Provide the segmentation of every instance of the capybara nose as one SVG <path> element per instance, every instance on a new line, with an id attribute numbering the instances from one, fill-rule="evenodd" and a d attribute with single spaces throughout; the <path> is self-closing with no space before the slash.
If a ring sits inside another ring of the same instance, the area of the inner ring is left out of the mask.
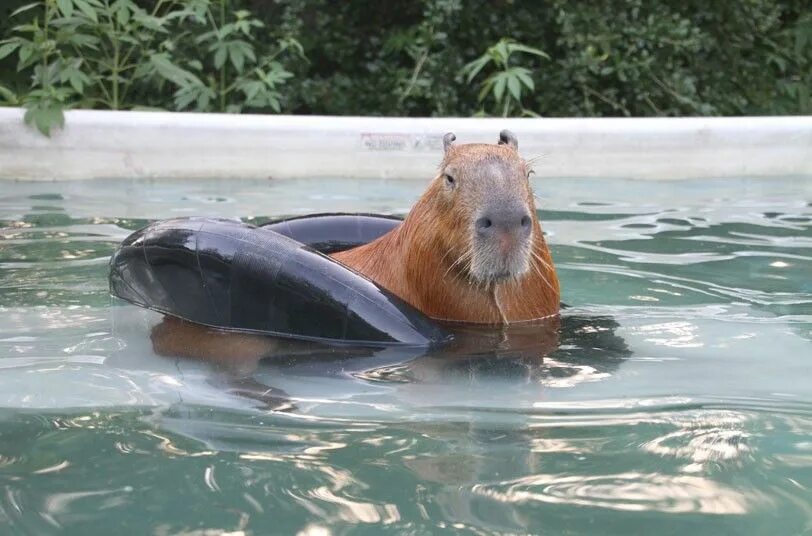
<path id="1" fill-rule="evenodd" d="M 477 219 L 475 223 L 477 233 L 483 237 L 488 237 L 497 234 L 508 234 L 512 235 L 525 236 L 529 234 L 532 220 L 526 210 L 521 210 L 517 211 L 488 213 Z"/>

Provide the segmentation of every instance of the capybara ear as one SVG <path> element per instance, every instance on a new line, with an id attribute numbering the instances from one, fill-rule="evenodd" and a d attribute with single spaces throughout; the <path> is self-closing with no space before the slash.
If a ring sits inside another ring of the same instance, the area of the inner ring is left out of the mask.
<path id="1" fill-rule="evenodd" d="M 443 142 L 444 152 L 446 152 L 447 153 L 453 143 L 456 139 L 456 137 L 454 133 L 450 132 L 445 134 L 443 138 Z"/>
<path id="2" fill-rule="evenodd" d="M 500 132 L 498 145 L 507 145 L 511 147 L 515 150 L 518 150 L 518 141 L 515 134 L 509 130 L 505 129 Z"/>

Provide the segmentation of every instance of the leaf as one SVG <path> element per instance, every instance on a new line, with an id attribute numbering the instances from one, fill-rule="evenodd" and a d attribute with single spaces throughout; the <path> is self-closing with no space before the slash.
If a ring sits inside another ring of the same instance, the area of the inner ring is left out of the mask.
<path id="1" fill-rule="evenodd" d="M 550 59 L 549 55 L 539 49 L 527 46 L 520 43 L 512 43 L 507 46 L 511 52 L 522 52 L 533 55 L 545 58 Z"/>
<path id="2" fill-rule="evenodd" d="M 14 52 L 21 44 L 14 42 L 6 43 L 0 46 L 0 60 L 8 56 Z"/>
<path id="3" fill-rule="evenodd" d="M 31 58 L 34 51 L 34 47 L 29 44 L 24 44 L 20 49 L 19 54 L 18 71 L 20 71 L 29 65 L 30 65 L 29 60 Z"/>
<path id="4" fill-rule="evenodd" d="M 494 83 L 494 76 L 490 76 L 483 84 L 478 95 L 478 101 L 481 102 L 485 100 L 488 94 L 489 94 Z"/>
<path id="5" fill-rule="evenodd" d="M 158 33 L 165 33 L 168 31 L 166 28 L 165 20 L 158 17 L 151 16 L 140 10 L 133 14 L 133 20 L 140 26 L 147 30 Z"/>
<path id="6" fill-rule="evenodd" d="M 471 83 L 472 81 L 486 65 L 490 62 L 490 57 L 484 55 L 479 58 L 467 64 L 462 68 L 462 72 L 467 74 L 467 83 Z"/>
<path id="7" fill-rule="evenodd" d="M 516 75 L 506 75 L 507 81 L 507 85 L 509 92 L 514 98 L 517 102 L 521 100 L 521 85 L 519 79 Z"/>
<path id="8" fill-rule="evenodd" d="M 60 75 L 62 68 L 62 61 L 58 60 L 47 65 L 39 64 L 34 67 L 34 80 L 36 80 L 38 85 L 40 85 L 46 88 L 57 83 L 60 79 Z"/>
<path id="9" fill-rule="evenodd" d="M 77 34 L 70 35 L 68 42 L 80 48 L 86 47 L 92 50 L 98 50 L 97 44 L 100 40 L 96 37 L 91 35 L 81 34 Z"/>
<path id="10" fill-rule="evenodd" d="M 35 3 L 28 4 L 21 7 L 12 12 L 9 17 L 14 17 L 17 15 L 34 8 L 41 6 L 43 4 L 40 2 L 33 2 Z"/>
<path id="11" fill-rule="evenodd" d="M 500 59 L 500 63 L 505 64 L 510 54 L 508 50 L 508 41 L 505 39 L 501 39 L 493 48 L 498 54 Z"/>
<path id="12" fill-rule="evenodd" d="M 98 23 L 98 17 L 96 12 L 87 0 L 72 0 L 77 8 L 88 18 L 92 20 L 93 22 Z"/>
<path id="13" fill-rule="evenodd" d="M 214 65 L 216 69 L 222 68 L 226 60 L 228 55 L 228 51 L 226 45 L 221 45 L 217 47 L 214 59 Z"/>
<path id="14" fill-rule="evenodd" d="M 70 76 L 69 81 L 71 85 L 78 94 L 83 94 L 83 79 L 78 73 L 74 73 Z"/>
<path id="15" fill-rule="evenodd" d="M 305 56 L 304 49 L 300 42 L 294 38 L 291 37 L 278 40 L 279 52 L 282 52 L 291 49 L 298 55 L 303 59 L 307 59 Z"/>
<path id="16" fill-rule="evenodd" d="M 203 86 L 202 82 L 192 73 L 183 69 L 175 64 L 168 58 L 166 54 L 151 54 L 149 60 L 159 75 L 177 85 L 182 87 L 194 85 Z"/>
<path id="17" fill-rule="evenodd" d="M 54 101 L 46 101 L 42 102 L 36 102 L 25 112 L 24 121 L 29 125 L 33 123 L 40 132 L 46 136 L 50 136 L 51 131 L 54 126 L 64 127 L 64 115 L 62 106 Z"/>
<path id="18" fill-rule="evenodd" d="M 203 43 L 212 39 L 217 39 L 217 34 L 213 31 L 208 31 L 210 32 L 206 32 L 195 38 L 194 43 L 199 44 Z"/>
<path id="19" fill-rule="evenodd" d="M 204 112 L 210 111 L 209 108 L 210 102 L 214 95 L 207 91 L 204 91 L 199 94 L 197 101 L 197 111 Z"/>
<path id="20" fill-rule="evenodd" d="M 122 5 L 117 12 L 117 19 L 119 24 L 123 26 L 127 25 L 130 20 L 131 15 L 130 11 L 127 6 Z"/>
<path id="21" fill-rule="evenodd" d="M 229 57 L 232 64 L 238 72 L 242 72 L 244 65 L 244 56 L 240 50 L 232 47 L 230 48 Z"/>
<path id="22" fill-rule="evenodd" d="M 228 49 L 229 53 L 229 58 L 232 64 L 237 71 L 237 72 L 241 73 L 243 70 L 245 59 L 244 47 L 240 46 L 240 41 L 236 41 L 229 43 Z"/>
<path id="23" fill-rule="evenodd" d="M 80 95 L 84 95 L 84 85 L 90 85 L 91 81 L 89 77 L 86 74 L 79 70 L 74 68 L 70 73 L 69 77 L 69 81 L 74 90 Z"/>
<path id="24" fill-rule="evenodd" d="M 56 0 L 57 5 L 60 12 L 66 17 L 71 17 L 73 13 L 74 8 L 72 0 Z"/>
<path id="25" fill-rule="evenodd" d="M 254 63 L 256 63 L 256 58 L 253 47 L 252 45 L 248 43 L 244 43 L 243 50 L 244 55 L 250 60 Z"/>
<path id="26" fill-rule="evenodd" d="M 121 43 L 125 43 L 130 44 L 136 46 L 140 46 L 142 42 L 137 38 L 127 34 L 118 34 L 118 39 Z"/>
<path id="27" fill-rule="evenodd" d="M 214 92 L 210 89 L 206 87 L 201 83 L 197 83 L 178 89 L 174 95 L 175 108 L 178 110 L 188 109 L 191 104 L 195 102 L 197 111 L 210 111 L 209 103 L 215 98 Z"/>
<path id="28" fill-rule="evenodd" d="M 23 33 L 34 33 L 39 31 L 39 27 L 37 23 L 37 19 L 35 19 L 33 24 L 26 24 L 18 25 L 12 28 L 12 32 Z"/>
<path id="29" fill-rule="evenodd" d="M 231 35 L 234 31 L 234 24 L 226 24 L 221 26 L 217 34 L 218 39 L 223 40 Z"/>
<path id="30" fill-rule="evenodd" d="M 177 110 L 182 110 L 188 107 L 188 105 L 196 99 L 196 95 L 191 91 L 191 88 L 182 88 L 177 91 L 174 95 L 175 105 Z"/>
<path id="31" fill-rule="evenodd" d="M 530 76 L 530 70 L 523 68 L 515 68 L 516 75 L 521 81 L 531 92 L 535 90 L 533 80 Z"/>
<path id="32" fill-rule="evenodd" d="M 264 88 L 263 84 L 258 81 L 252 81 L 246 83 L 242 85 L 241 90 L 244 94 L 247 102 L 251 102 Z"/>
<path id="33" fill-rule="evenodd" d="M 494 95 L 497 101 L 501 103 L 505 88 L 507 80 L 503 73 L 499 73 L 496 78 L 494 85 Z"/>

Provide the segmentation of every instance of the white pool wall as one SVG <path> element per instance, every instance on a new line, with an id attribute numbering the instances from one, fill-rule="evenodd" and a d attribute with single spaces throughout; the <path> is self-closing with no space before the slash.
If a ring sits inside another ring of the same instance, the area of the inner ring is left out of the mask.
<path id="1" fill-rule="evenodd" d="M 23 123 L 24 109 L 0 107 L 0 180 L 70 180 L 103 178 L 290 179 L 307 177 L 390 178 L 425 180 L 432 177 L 442 156 L 442 136 L 448 131 L 456 133 L 457 143 L 497 141 L 499 131 L 507 127 L 517 134 L 520 151 L 526 158 L 541 157 L 535 165 L 537 176 L 561 178 L 580 177 L 602 178 L 669 179 L 812 176 L 812 116 L 792 117 L 682 118 L 409 118 L 207 114 L 155 112 L 67 111 L 65 127 L 48 138 Z"/>

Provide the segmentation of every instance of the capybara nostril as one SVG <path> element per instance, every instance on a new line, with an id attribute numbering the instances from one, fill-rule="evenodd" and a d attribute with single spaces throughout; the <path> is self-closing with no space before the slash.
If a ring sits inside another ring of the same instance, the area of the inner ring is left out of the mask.
<path id="1" fill-rule="evenodd" d="M 482 233 L 488 232 L 488 229 L 492 228 L 493 224 L 492 220 L 487 217 L 480 217 L 476 222 L 476 230 Z"/>
<path id="2" fill-rule="evenodd" d="M 521 209 L 517 210 L 511 210 L 493 211 L 477 219 L 475 223 L 476 231 L 482 236 L 487 236 L 492 234 L 496 231 L 512 234 L 517 233 L 524 235 L 530 229 L 532 221 L 526 210 Z"/>

